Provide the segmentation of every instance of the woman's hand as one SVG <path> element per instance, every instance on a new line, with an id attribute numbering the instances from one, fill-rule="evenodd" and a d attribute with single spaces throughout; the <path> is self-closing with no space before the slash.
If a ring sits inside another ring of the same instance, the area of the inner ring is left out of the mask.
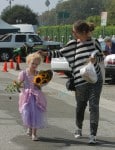
<path id="1" fill-rule="evenodd" d="M 49 53 L 41 50 L 40 50 L 36 52 L 42 56 L 47 56 L 48 54 Z"/>
<path id="2" fill-rule="evenodd" d="M 89 57 L 89 62 L 92 62 L 94 64 L 96 62 L 96 58 L 94 57 Z"/>

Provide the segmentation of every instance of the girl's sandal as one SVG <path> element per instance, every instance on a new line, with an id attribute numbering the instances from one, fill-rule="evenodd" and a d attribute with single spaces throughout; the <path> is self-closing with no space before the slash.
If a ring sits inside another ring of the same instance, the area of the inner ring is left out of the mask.
<path id="1" fill-rule="evenodd" d="M 33 135 L 32 134 L 32 129 L 30 128 L 28 128 L 26 134 L 29 136 Z"/>
<path id="2" fill-rule="evenodd" d="M 32 136 L 32 141 L 38 141 L 39 139 L 37 136 L 33 135 Z"/>

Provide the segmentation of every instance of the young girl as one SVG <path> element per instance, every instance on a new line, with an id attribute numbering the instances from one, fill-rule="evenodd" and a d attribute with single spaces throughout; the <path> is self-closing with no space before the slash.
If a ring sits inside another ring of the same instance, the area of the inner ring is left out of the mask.
<path id="1" fill-rule="evenodd" d="M 31 136 L 33 141 L 34 141 L 38 140 L 37 133 L 36 135 L 37 129 L 38 128 L 44 128 L 46 124 L 46 109 L 47 103 L 44 95 L 42 91 L 41 92 L 41 88 L 34 85 L 33 80 L 34 76 L 38 74 L 37 68 L 40 64 L 42 60 L 42 58 L 39 54 L 35 53 L 31 54 L 30 54 L 26 57 L 26 61 L 28 65 L 28 68 L 25 70 L 20 72 L 18 78 L 19 83 L 23 82 L 23 87 L 20 94 L 19 95 L 19 110 L 22 116 L 23 123 L 27 128 L 27 135 Z"/>

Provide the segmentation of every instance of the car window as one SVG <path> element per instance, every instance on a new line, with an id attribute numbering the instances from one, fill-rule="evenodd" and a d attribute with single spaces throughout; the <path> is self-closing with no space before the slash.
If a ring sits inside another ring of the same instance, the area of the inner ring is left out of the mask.
<path id="1" fill-rule="evenodd" d="M 26 42 L 26 35 L 16 35 L 15 42 Z"/>
<path id="2" fill-rule="evenodd" d="M 4 42 L 11 42 L 12 35 L 11 37 L 11 35 L 7 35 L 7 36 L 1 38 L 0 40 Z"/>
<path id="3" fill-rule="evenodd" d="M 39 36 L 35 35 L 29 35 L 29 42 L 41 42 L 42 41 Z"/>

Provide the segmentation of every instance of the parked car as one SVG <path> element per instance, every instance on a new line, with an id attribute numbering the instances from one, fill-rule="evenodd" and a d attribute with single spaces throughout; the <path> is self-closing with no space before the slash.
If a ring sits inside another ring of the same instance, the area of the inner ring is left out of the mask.
<path id="1" fill-rule="evenodd" d="M 105 70 L 105 76 L 108 77 L 112 77 L 110 78 L 115 79 L 115 54 L 111 54 L 111 55 L 106 56 L 104 60 Z"/>
<path id="2" fill-rule="evenodd" d="M 17 48 L 13 50 L 13 60 L 16 61 L 18 56 L 20 55 L 21 59 L 21 61 L 25 62 L 25 59 L 28 54 L 35 52 L 39 50 L 48 51 L 59 49 L 62 47 L 61 42 L 50 41 L 46 41 L 45 40 L 44 45 L 40 45 L 30 46 L 25 43 L 22 47 Z M 45 58 L 44 59 L 45 61 Z"/>
<path id="3" fill-rule="evenodd" d="M 52 41 L 45 41 L 40 38 L 38 34 L 32 33 L 11 33 L 7 34 L 0 36 L 0 60 L 3 61 L 7 61 L 12 58 L 13 52 L 14 54 L 14 49 L 20 48 L 23 47 L 24 44 L 27 44 L 29 48 L 30 47 L 34 47 L 32 46 L 36 47 L 37 50 L 42 49 L 46 49 L 50 50 L 57 49 L 61 48 L 63 44 L 62 42 Z M 15 51 L 15 55 L 17 52 L 18 51 Z M 19 49 L 18 50 L 19 52 Z"/>

